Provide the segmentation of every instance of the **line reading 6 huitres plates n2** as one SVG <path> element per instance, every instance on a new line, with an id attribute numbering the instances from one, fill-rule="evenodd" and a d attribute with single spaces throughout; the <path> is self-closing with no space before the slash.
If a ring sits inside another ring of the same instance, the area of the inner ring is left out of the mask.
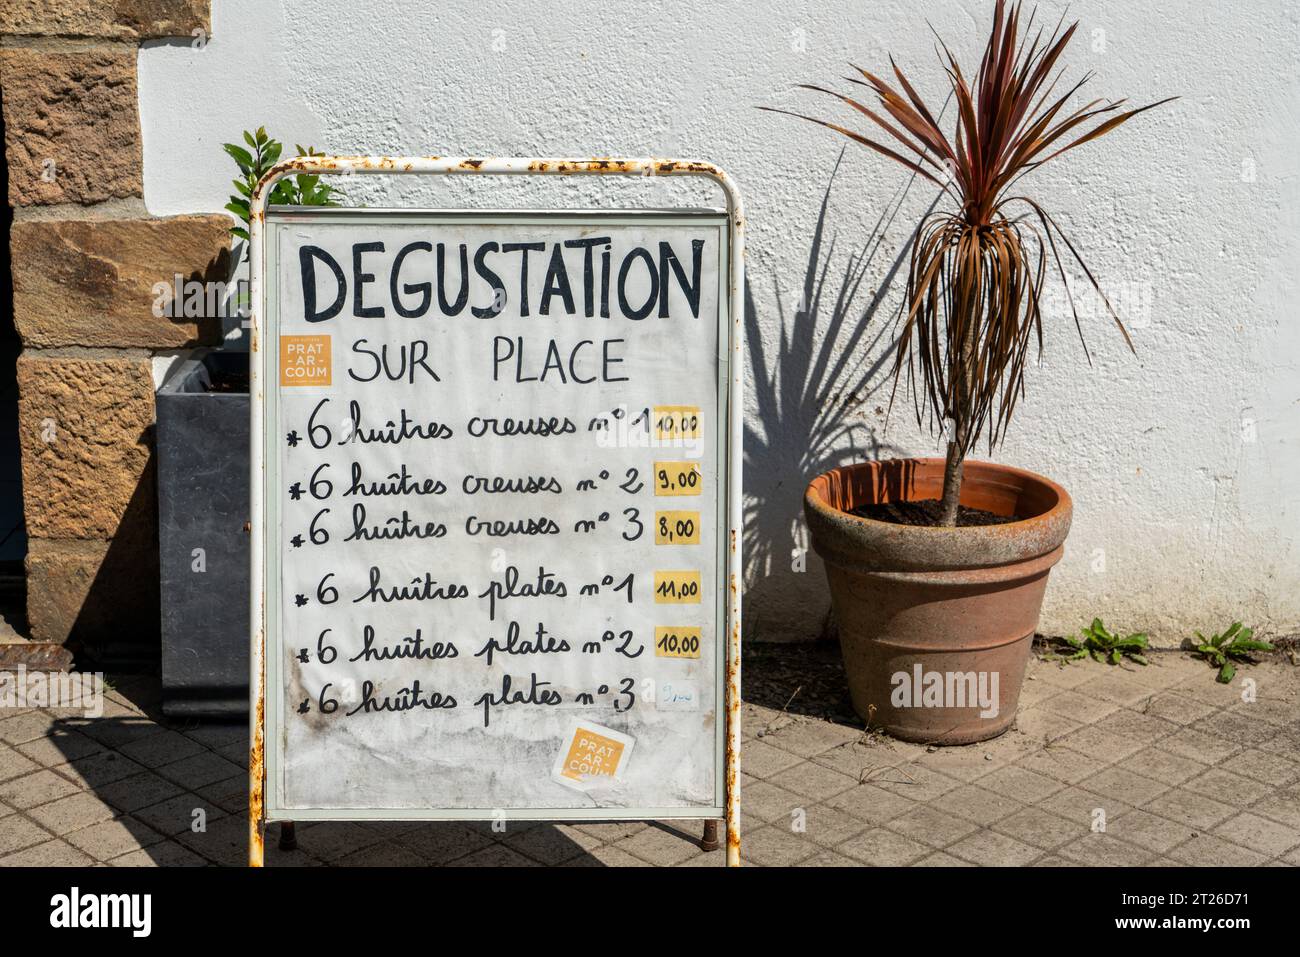
<path id="1" fill-rule="evenodd" d="M 722 751 L 727 523 L 728 229 L 723 213 L 409 213 L 273 210 L 267 220 L 265 382 L 268 818 L 409 817 L 717 817 L 723 809 Z"/>

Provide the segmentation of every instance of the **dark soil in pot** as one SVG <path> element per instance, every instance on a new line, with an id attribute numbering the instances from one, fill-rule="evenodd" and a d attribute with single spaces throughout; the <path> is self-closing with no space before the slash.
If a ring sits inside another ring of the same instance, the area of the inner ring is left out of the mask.
<path id="1" fill-rule="evenodd" d="M 924 499 L 915 501 L 889 502 L 865 504 L 852 509 L 847 513 L 860 517 L 896 524 L 912 526 L 937 526 L 942 507 L 941 499 Z M 958 505 L 957 527 L 968 527 L 1006 524 L 1022 520 L 1019 515 L 1003 516 L 988 510 Z"/>

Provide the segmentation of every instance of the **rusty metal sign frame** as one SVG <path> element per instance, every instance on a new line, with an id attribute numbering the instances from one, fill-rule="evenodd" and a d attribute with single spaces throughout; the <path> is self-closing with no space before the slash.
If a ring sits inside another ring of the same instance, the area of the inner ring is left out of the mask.
<path id="1" fill-rule="evenodd" d="M 266 173 L 250 196 L 250 312 L 249 316 L 251 496 L 250 705 L 248 866 L 261 867 L 264 859 L 266 771 L 265 750 L 267 609 L 265 603 L 265 503 L 262 492 L 265 467 L 263 420 L 266 384 L 261 374 L 266 283 L 266 215 L 272 188 L 283 177 L 298 174 L 345 174 L 624 176 L 707 178 L 720 185 L 726 198 L 729 233 L 729 315 L 727 431 L 728 479 L 726 488 L 727 566 L 724 769 L 725 787 L 726 865 L 740 864 L 741 627 L 742 433 L 743 401 L 744 218 L 742 201 L 736 183 L 720 168 L 708 162 L 648 158 L 618 159 L 309 156 L 282 161 Z"/>

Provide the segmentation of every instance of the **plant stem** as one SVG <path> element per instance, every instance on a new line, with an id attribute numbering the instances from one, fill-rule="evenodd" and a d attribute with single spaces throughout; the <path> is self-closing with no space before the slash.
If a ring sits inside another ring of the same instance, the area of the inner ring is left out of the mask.
<path id="1" fill-rule="evenodd" d="M 964 454 L 958 441 L 948 442 L 940 516 L 938 520 L 938 526 L 951 527 L 957 525 L 957 520 L 962 479 L 962 466 Z"/>
<path id="2" fill-rule="evenodd" d="M 971 399 L 970 383 L 974 373 L 975 338 L 977 323 L 976 306 L 967 300 L 959 306 L 958 314 L 966 318 L 961 330 L 956 369 L 957 401 L 952 415 L 954 435 L 947 448 L 940 516 L 937 524 L 942 527 L 953 527 L 957 525 L 962 481 L 962 467 L 968 445 L 968 431 L 970 423 Z"/>

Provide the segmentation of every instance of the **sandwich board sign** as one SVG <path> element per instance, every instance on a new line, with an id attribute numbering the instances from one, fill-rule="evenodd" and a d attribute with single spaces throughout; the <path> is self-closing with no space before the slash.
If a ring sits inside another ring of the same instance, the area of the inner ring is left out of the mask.
<path id="1" fill-rule="evenodd" d="M 712 166 L 661 161 L 476 160 L 303 157 L 278 165 L 261 183 L 252 203 L 253 547 L 250 864 L 261 864 L 264 823 L 306 820 L 505 820 L 726 819 L 729 863 L 738 862 L 740 365 L 741 211 L 731 182 Z M 265 207 L 272 182 L 295 172 L 356 172 L 706 175 L 724 184 L 729 208 L 650 211 L 422 211 Z"/>

